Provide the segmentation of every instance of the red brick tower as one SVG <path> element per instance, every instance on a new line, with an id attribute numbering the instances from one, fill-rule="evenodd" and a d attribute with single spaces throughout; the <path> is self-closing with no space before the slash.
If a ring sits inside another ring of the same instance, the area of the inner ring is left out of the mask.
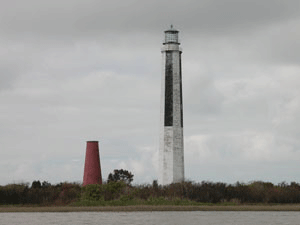
<path id="1" fill-rule="evenodd" d="M 86 154 L 84 171 L 83 184 L 83 186 L 90 184 L 102 184 L 102 180 L 100 162 L 99 149 L 98 145 L 98 141 L 88 141 L 87 143 Z"/>

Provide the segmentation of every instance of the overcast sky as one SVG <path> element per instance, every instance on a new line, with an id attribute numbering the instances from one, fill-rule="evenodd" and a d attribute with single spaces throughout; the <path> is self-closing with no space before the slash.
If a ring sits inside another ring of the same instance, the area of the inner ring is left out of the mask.
<path id="1" fill-rule="evenodd" d="M 66 181 L 82 181 L 86 145 L 86 141 L 99 140 L 102 174 L 105 181 L 110 172 L 117 168 L 129 169 L 134 175 L 134 183 L 150 183 L 158 177 L 158 157 L 161 72 L 161 48 L 165 30 L 172 24 L 179 30 L 182 50 L 184 120 L 185 178 L 196 182 L 207 181 L 232 183 L 260 180 L 276 183 L 293 181 L 300 182 L 300 73 L 300 0 L 187 0 L 183 1 L 105 0 L 0 0 L 0 185 L 38 180 L 54 183 Z"/>

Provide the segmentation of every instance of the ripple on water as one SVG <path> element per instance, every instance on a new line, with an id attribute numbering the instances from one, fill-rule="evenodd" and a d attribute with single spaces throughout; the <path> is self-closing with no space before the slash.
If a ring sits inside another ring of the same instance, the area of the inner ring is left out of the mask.
<path id="1" fill-rule="evenodd" d="M 133 225 L 182 225 L 251 225 L 255 224 L 264 225 L 299 225 L 300 217 L 300 212 L 205 212 L 201 211 L 197 212 L 193 211 L 194 212 L 80 212 L 58 213 L 0 213 L 0 225 L 9 225 L 14 224 L 23 225 L 27 224 L 36 225 L 44 224 L 42 225 L 70 225 L 99 224 L 103 225 L 107 224 L 112 225 L 128 224 Z"/>

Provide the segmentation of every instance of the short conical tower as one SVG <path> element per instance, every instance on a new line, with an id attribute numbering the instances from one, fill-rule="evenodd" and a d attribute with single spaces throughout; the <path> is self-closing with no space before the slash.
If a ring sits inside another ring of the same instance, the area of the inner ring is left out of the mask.
<path id="1" fill-rule="evenodd" d="M 90 184 L 102 184 L 102 179 L 100 161 L 99 148 L 98 141 L 88 141 L 87 144 L 86 151 L 85 164 L 84 169 L 83 186 Z"/>

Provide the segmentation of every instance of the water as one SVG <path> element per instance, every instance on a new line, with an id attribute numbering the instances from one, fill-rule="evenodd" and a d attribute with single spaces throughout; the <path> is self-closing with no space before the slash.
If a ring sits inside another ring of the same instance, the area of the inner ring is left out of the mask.
<path id="1" fill-rule="evenodd" d="M 0 213 L 0 225 L 41 225 L 39 224 L 48 225 L 74 225 L 95 224 L 104 225 L 108 224 L 115 225 L 125 224 L 136 225 L 255 225 L 300 225 L 300 212 L 198 212 L 192 211 L 194 212 L 81 212 L 59 213 Z"/>

